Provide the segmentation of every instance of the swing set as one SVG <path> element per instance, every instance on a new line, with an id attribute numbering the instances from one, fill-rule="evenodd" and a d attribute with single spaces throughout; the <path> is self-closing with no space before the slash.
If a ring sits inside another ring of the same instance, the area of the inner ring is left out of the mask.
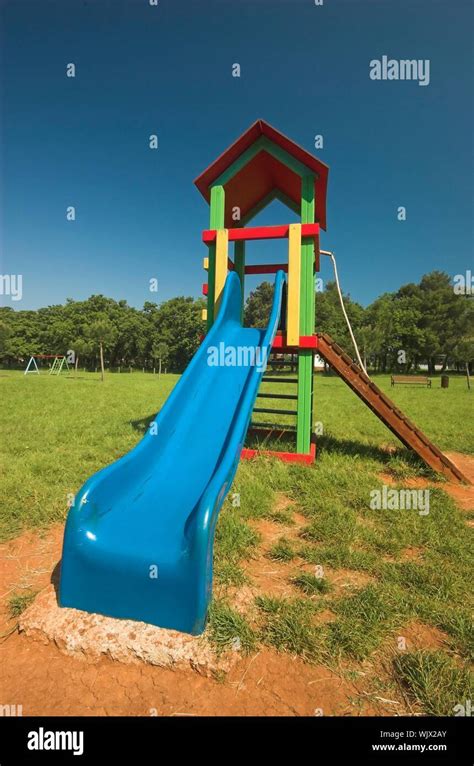
<path id="1" fill-rule="evenodd" d="M 35 354 L 30 356 L 24 375 L 31 373 L 41 374 L 36 361 L 38 359 L 54 359 L 49 372 L 50 375 L 58 375 L 64 370 L 69 371 L 70 368 L 67 359 L 64 355 L 59 355 Z"/>

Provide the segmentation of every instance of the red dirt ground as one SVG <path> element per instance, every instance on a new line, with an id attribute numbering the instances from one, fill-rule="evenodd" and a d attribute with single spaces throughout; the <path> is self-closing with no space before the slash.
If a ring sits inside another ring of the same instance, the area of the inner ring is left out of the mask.
<path id="1" fill-rule="evenodd" d="M 412 487 L 438 487 L 448 493 L 456 502 L 459 507 L 464 511 L 474 511 L 474 457 L 455 452 L 445 452 L 444 454 L 458 467 L 471 482 L 469 485 L 461 484 L 457 484 L 450 482 L 430 482 L 422 478 L 403 479 L 403 483 L 407 486 Z M 383 473 L 379 475 L 387 484 L 396 484 L 395 479 L 389 474 Z"/>
<path id="2" fill-rule="evenodd" d="M 225 678 L 206 678 L 192 670 L 178 671 L 142 665 L 124 665 L 105 658 L 95 662 L 81 661 L 63 654 L 52 644 L 45 645 L 18 634 L 8 613 L 8 602 L 12 594 L 40 590 L 48 585 L 61 553 L 63 526 L 58 524 L 43 533 L 29 531 L 0 547 L 0 631 L 3 635 L 0 645 L 1 660 L 0 683 L 2 704 L 23 705 L 23 715 L 190 715 L 194 716 L 213 715 L 398 715 L 413 712 L 398 694 L 388 701 L 367 691 L 373 678 L 383 672 L 375 663 L 365 662 L 349 674 L 337 674 L 325 667 L 306 664 L 296 658 L 265 649 L 250 657 L 240 659 Z M 255 591 L 284 595 L 296 593 L 286 579 L 296 563 L 280 564 L 265 558 L 265 552 L 281 536 L 293 538 L 307 521 L 295 512 L 292 527 L 269 521 L 253 522 L 264 539 L 258 556 L 244 565 L 255 585 L 239 594 L 243 607 Z M 408 647 L 439 647 L 444 641 L 442 634 L 422 624 L 412 623 L 403 631 Z M 327 568 L 326 574 L 342 595 L 350 588 L 362 587 L 366 581 L 361 573 Z M 474 487 L 461 487 L 445 483 L 440 485 L 466 510 L 474 508 Z M 451 452 L 451 457 L 474 482 L 474 458 Z M 326 610 L 316 617 L 321 622 L 333 619 L 332 611 Z M 299 560 L 298 569 L 307 568 Z M 397 636 L 389 644 L 395 648 Z"/>
<path id="3" fill-rule="evenodd" d="M 353 714 L 350 698 L 358 694 L 356 686 L 324 667 L 307 665 L 297 659 L 265 649 L 251 657 L 240 660 L 223 682 L 201 676 L 193 670 L 177 671 L 142 665 L 125 665 L 106 659 L 91 663 L 63 655 L 55 646 L 38 643 L 14 631 L 0 646 L 1 656 L 0 684 L 2 691 L 2 704 L 23 705 L 23 715 L 314 715 L 316 709 L 322 708 L 326 714 Z M 0 573 L 3 586 L 1 602 L 1 629 L 4 634 L 13 626 L 6 609 L 9 597 L 23 588 L 37 591 L 47 585 L 61 552 L 63 526 L 57 525 L 41 536 L 30 531 L 0 547 Z"/>
<path id="4" fill-rule="evenodd" d="M 353 701 L 359 696 L 360 683 L 347 680 L 325 667 L 306 664 L 296 658 L 265 649 L 250 657 L 241 659 L 224 679 L 205 678 L 191 669 L 177 671 L 142 665 L 124 665 L 105 658 L 93 663 L 76 659 L 63 654 L 53 645 L 36 642 L 15 631 L 8 635 L 15 623 L 9 618 L 7 606 L 10 596 L 27 590 L 37 591 L 47 586 L 61 553 L 63 525 L 56 525 L 45 533 L 28 532 L 0 547 L 0 577 L 3 585 L 0 602 L 1 631 L 6 636 L 0 645 L 1 660 L 0 683 L 3 704 L 23 705 L 23 715 L 259 715 L 316 715 L 322 710 L 325 715 L 391 714 L 391 710 L 365 699 L 355 708 Z"/>

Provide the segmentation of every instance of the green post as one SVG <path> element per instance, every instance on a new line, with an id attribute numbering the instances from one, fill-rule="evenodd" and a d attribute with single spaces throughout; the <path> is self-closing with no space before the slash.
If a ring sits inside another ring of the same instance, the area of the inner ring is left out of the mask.
<path id="1" fill-rule="evenodd" d="M 298 389 L 297 412 L 297 451 L 306 454 L 310 451 L 312 420 L 311 403 L 312 399 L 313 365 L 313 353 L 311 349 L 300 349 L 298 356 Z M 302 242 L 301 253 L 300 330 L 300 334 L 305 336 L 314 334 L 314 283 L 313 262 L 314 258 L 313 241 Z M 313 174 L 302 177 L 301 188 L 301 224 L 314 223 L 315 215 L 315 197 L 314 193 L 315 181 Z"/>
<path id="2" fill-rule="evenodd" d="M 245 275 L 245 241 L 236 241 L 234 245 L 234 261 L 235 271 L 238 275 L 240 279 L 242 292 L 242 300 L 241 317 L 243 322 L 244 306 L 244 297 Z"/>
<path id="3" fill-rule="evenodd" d="M 211 188 L 210 199 L 210 229 L 219 229 L 224 228 L 225 194 L 224 187 L 217 185 Z M 214 302 L 215 280 L 215 256 L 216 248 L 215 243 L 209 246 L 208 291 L 207 316 L 207 329 L 209 330 L 213 323 L 214 319 Z"/>

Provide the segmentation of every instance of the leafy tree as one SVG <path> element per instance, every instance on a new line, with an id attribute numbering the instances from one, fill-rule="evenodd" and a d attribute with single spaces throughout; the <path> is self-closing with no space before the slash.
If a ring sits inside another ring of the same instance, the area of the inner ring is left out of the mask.
<path id="1" fill-rule="evenodd" d="M 453 352 L 454 359 L 458 362 L 463 364 L 466 372 L 468 389 L 471 390 L 470 373 L 470 366 L 474 365 L 474 303 L 471 298 L 464 299 L 462 296 L 460 301 L 464 300 L 463 311 L 460 322 L 459 330 L 460 330 L 459 336 L 454 345 Z"/>
<path id="2" fill-rule="evenodd" d="M 336 283 L 332 281 L 328 281 L 323 292 L 316 293 L 315 302 L 315 318 L 317 331 L 327 333 L 340 345 L 351 354 L 352 350 L 352 341 L 341 308 Z M 364 310 L 361 305 L 351 300 L 350 295 L 343 295 L 344 303 L 356 340 L 359 340 L 363 322 Z"/>
<path id="3" fill-rule="evenodd" d="M 73 344 L 72 344 L 75 357 L 75 367 L 76 373 L 79 366 L 79 362 L 81 358 L 90 356 L 93 352 L 94 346 L 92 339 L 88 339 L 85 337 L 77 337 Z"/>
<path id="4" fill-rule="evenodd" d="M 170 351 L 168 345 L 163 342 L 158 340 L 153 343 L 152 349 L 152 353 L 153 359 L 159 361 L 159 374 L 161 374 L 162 369 L 162 365 L 166 365 L 168 363 Z"/>
<path id="5" fill-rule="evenodd" d="M 100 352 L 101 376 L 101 380 L 104 381 L 104 374 L 105 370 L 104 365 L 104 348 L 108 349 L 115 343 L 117 335 L 117 330 L 105 314 L 89 326 L 89 335 L 91 340 L 98 343 Z"/>
<path id="6" fill-rule="evenodd" d="M 178 372 L 183 371 L 199 346 L 201 336 L 206 329 L 200 315 L 205 304 L 203 300 L 193 300 L 192 298 L 178 297 L 169 300 L 161 304 L 152 321 L 153 329 L 153 339 L 160 338 L 160 342 L 166 344 L 168 351 L 168 363 L 171 370 Z"/>
<path id="7" fill-rule="evenodd" d="M 260 284 L 255 290 L 251 292 L 246 302 L 244 312 L 244 321 L 245 325 L 251 327 L 264 328 L 268 323 L 273 300 L 273 294 L 274 288 L 270 283 L 265 281 Z"/>
<path id="8" fill-rule="evenodd" d="M 420 320 L 419 325 L 424 334 L 422 353 L 427 360 L 430 374 L 434 372 L 436 357 L 442 356 L 446 359 L 451 353 L 457 339 L 458 333 L 457 329 L 462 318 L 464 309 L 463 298 L 455 294 L 449 276 L 442 272 L 434 271 L 427 275 L 423 276 L 419 286 L 420 304 Z"/>
<path id="9" fill-rule="evenodd" d="M 10 336 L 12 331 L 11 326 L 6 320 L 0 319 L 0 354 L 5 353 L 7 346 L 7 342 Z"/>

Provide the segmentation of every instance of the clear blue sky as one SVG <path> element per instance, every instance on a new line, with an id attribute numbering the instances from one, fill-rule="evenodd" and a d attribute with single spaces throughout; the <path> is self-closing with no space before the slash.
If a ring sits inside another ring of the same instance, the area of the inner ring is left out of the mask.
<path id="1" fill-rule="evenodd" d="M 2 65 L 0 190 L 2 273 L 23 274 L 23 301 L 1 300 L 15 308 L 33 308 L 100 293 L 141 306 L 146 299 L 160 301 L 176 295 L 199 295 L 203 280 L 201 230 L 208 227 L 208 207 L 191 181 L 257 118 L 263 118 L 329 164 L 328 228 L 321 245 L 336 252 L 344 289 L 364 304 L 435 268 L 461 274 L 472 265 L 473 144 L 472 3 L 461 0 L 327 0 L 320 8 L 311 0 L 163 0 L 154 8 L 145 0 L 1 0 Z M 414 82 L 370 80 L 368 62 L 385 54 L 396 59 L 430 59 L 430 85 L 423 87 Z M 255 243 L 249 250 L 249 260 L 284 258 L 283 244 Z M 266 223 L 285 223 L 295 217 L 277 203 L 257 219 Z M 159 134 L 159 151 L 147 148 L 150 133 Z M 153 276 L 159 279 L 159 294 L 149 293 L 148 282 Z M 324 150 L 314 150 L 314 134 L 324 135 Z M 66 206 L 76 206 L 76 222 L 66 221 Z M 76 63 L 76 79 L 65 77 L 68 62 Z M 407 221 L 397 221 L 397 207 L 407 208 Z M 241 78 L 231 77 L 234 62 L 241 64 Z"/>

